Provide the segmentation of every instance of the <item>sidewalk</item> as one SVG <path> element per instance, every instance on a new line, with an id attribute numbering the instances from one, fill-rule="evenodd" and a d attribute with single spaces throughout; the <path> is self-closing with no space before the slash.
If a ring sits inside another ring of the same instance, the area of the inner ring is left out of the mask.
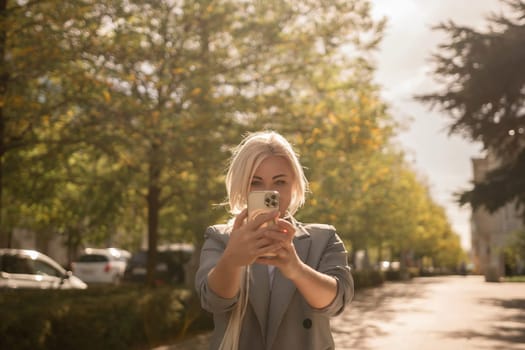
<path id="1" fill-rule="evenodd" d="M 387 283 L 382 287 L 358 291 L 353 301 L 343 314 L 331 320 L 336 349 L 383 350 L 401 349 L 406 350 L 477 350 L 482 349 L 525 350 L 525 283 L 488 283 L 480 276 L 451 276 L 447 277 L 417 278 L 409 282 Z M 208 333 L 180 343 L 154 349 L 157 350 L 207 350 Z"/>

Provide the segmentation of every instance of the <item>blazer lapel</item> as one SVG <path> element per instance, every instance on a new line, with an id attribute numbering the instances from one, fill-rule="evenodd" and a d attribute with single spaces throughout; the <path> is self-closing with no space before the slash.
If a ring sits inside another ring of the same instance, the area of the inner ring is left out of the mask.
<path id="1" fill-rule="evenodd" d="M 271 348 L 277 334 L 282 318 L 293 295 L 296 291 L 295 285 L 288 279 L 282 275 L 279 269 L 276 269 L 274 277 L 273 286 L 270 299 L 270 308 L 268 317 L 267 338 L 267 349 Z M 300 259 L 304 262 L 306 261 L 311 245 L 311 239 L 309 234 L 305 230 L 298 226 L 298 231 L 295 236 L 293 242 L 296 251 Z"/>
<path id="2" fill-rule="evenodd" d="M 249 301 L 258 320 L 263 339 L 266 332 L 267 319 L 270 294 L 268 270 L 266 265 L 255 264 L 251 264 L 252 273 L 250 274 Z"/>

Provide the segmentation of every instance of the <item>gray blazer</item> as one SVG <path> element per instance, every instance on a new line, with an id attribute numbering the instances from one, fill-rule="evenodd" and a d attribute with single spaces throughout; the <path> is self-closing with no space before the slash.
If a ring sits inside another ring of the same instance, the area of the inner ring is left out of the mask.
<path id="1" fill-rule="evenodd" d="M 288 350 L 292 349 L 311 350 L 335 349 L 330 329 L 329 318 L 342 312 L 346 304 L 351 301 L 354 291 L 353 281 L 347 261 L 347 255 L 344 245 L 332 226 L 317 224 L 306 225 L 295 223 L 297 228 L 293 242 L 298 255 L 302 261 L 317 270 L 336 278 L 338 287 L 337 294 L 333 302 L 324 309 L 315 309 L 309 306 L 292 282 L 283 276 L 278 269 L 275 269 L 273 285 L 270 291 L 268 268 L 264 265 L 253 264 L 250 275 L 249 300 L 242 326 L 239 344 L 239 350 Z M 211 338 L 210 350 L 218 349 L 227 326 L 231 310 L 239 298 L 225 299 L 215 294 L 208 286 L 207 274 L 216 264 L 223 252 L 229 239 L 229 225 L 218 225 L 207 228 L 205 235 L 205 241 L 201 252 L 200 263 L 195 282 L 197 292 L 200 296 L 202 307 L 213 314 L 215 328 Z"/>

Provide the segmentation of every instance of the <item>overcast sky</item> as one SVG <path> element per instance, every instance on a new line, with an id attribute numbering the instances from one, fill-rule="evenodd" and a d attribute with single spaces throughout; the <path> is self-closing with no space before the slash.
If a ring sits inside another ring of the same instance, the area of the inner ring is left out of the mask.
<path id="1" fill-rule="evenodd" d="M 454 201 L 453 193 L 470 187 L 472 176 L 471 158 L 482 156 L 480 144 L 471 144 L 459 136 L 448 136 L 447 129 L 448 118 L 444 115 L 429 110 L 427 106 L 413 100 L 413 95 L 425 92 L 436 91 L 431 74 L 433 66 L 430 60 L 431 54 L 436 52 L 440 43 L 446 42 L 446 37 L 443 32 L 433 31 L 432 27 L 444 21 L 453 20 L 456 24 L 469 26 L 479 30 L 485 30 L 488 23 L 485 18 L 492 12 L 500 13 L 508 9 L 497 0 L 371 0 L 373 17 L 378 18 L 387 17 L 388 22 L 384 38 L 379 50 L 375 55 L 377 62 L 376 80 L 382 87 L 382 97 L 389 104 L 391 113 L 395 118 L 408 124 L 408 129 L 400 134 L 399 139 L 401 144 L 409 156 L 418 172 L 427 179 L 433 198 L 446 209 L 448 217 L 455 231 L 460 235 L 462 244 L 465 248 L 470 249 L 470 207 L 460 208 Z"/>

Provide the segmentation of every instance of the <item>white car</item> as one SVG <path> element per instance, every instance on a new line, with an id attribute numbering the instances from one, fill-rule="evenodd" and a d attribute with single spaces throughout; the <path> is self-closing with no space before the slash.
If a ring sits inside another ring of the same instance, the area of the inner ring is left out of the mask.
<path id="1" fill-rule="evenodd" d="M 77 260 L 72 263 L 72 271 L 85 282 L 89 284 L 110 284 L 119 285 L 126 269 L 127 262 L 131 255 L 130 253 L 124 250 L 113 248 L 106 248 L 102 249 L 92 248 L 86 248 L 83 253 Z"/>
<path id="2" fill-rule="evenodd" d="M 67 271 L 50 257 L 35 250 L 13 249 L 0 249 L 0 288 L 23 289 L 84 289 L 88 287 L 82 280 L 72 274 L 71 271 Z"/>

